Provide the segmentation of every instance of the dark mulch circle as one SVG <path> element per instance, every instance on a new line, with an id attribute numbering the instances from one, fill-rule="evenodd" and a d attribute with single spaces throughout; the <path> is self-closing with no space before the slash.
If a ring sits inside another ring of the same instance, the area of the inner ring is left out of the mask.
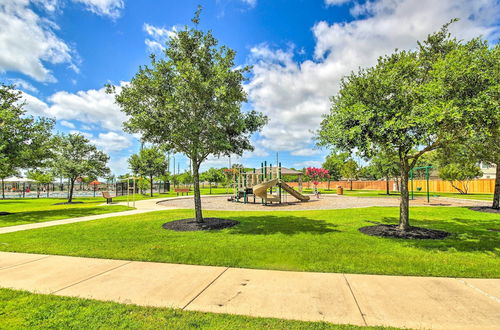
<path id="1" fill-rule="evenodd" d="M 360 228 L 359 227 L 359 231 L 365 234 L 372 236 L 388 237 L 393 238 L 416 239 L 443 239 L 450 235 L 450 233 L 443 231 L 417 227 L 410 227 L 410 229 L 405 231 L 398 230 L 398 225 L 392 225 L 380 224 L 376 226 L 368 226 Z"/>
<path id="2" fill-rule="evenodd" d="M 79 204 L 83 204 L 84 202 L 79 201 L 77 202 L 64 202 L 52 204 L 55 205 L 64 205 Z"/>
<path id="3" fill-rule="evenodd" d="M 225 219 L 219 218 L 204 218 L 204 223 L 197 223 L 195 218 L 188 218 L 190 219 L 185 219 L 168 222 L 162 225 L 163 229 L 178 231 L 200 231 L 215 230 L 219 230 L 232 227 L 240 223 L 234 220 Z"/>
<path id="4" fill-rule="evenodd" d="M 487 213 L 500 214 L 500 209 L 492 209 L 494 208 L 483 206 L 485 207 L 471 207 L 470 209 L 474 211 L 485 212 Z"/>
<path id="5" fill-rule="evenodd" d="M 5 212 L 0 212 L 0 216 L 11 215 L 9 214 L 13 214 L 15 213 Z"/>

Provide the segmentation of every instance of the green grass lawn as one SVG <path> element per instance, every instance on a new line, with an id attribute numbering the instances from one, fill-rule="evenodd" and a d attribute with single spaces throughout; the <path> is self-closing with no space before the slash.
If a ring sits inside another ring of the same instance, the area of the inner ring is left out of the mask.
<path id="1" fill-rule="evenodd" d="M 472 193 L 465 195 L 457 193 L 430 192 L 431 198 L 436 198 L 436 196 L 450 198 L 481 200 L 492 201 L 493 199 L 493 194 Z M 399 197 L 401 195 L 397 192 L 392 192 L 388 196 L 385 191 L 379 190 L 352 190 L 344 189 L 344 195 L 348 196 L 365 197 Z M 332 190 L 320 189 L 321 194 L 336 194 L 336 189 L 330 189 Z M 427 196 L 426 192 L 414 192 L 414 196 L 420 198 L 426 198 Z M 307 189 L 307 188 L 302 191 L 307 194 L 312 194 L 312 189 Z"/>
<path id="2" fill-rule="evenodd" d="M 0 200 L 0 211 L 13 213 L 14 214 L 0 216 L 0 227 L 17 225 L 40 222 L 77 217 L 101 214 L 114 212 L 118 212 L 132 209 L 125 206 L 116 205 L 100 206 L 103 202 L 103 199 L 98 200 L 94 199 L 75 199 L 75 201 L 84 201 L 84 204 L 60 205 L 53 205 L 57 203 L 65 202 L 65 199 L 47 198 L 34 199 L 28 198 L 22 199 L 12 199 Z"/>
<path id="3" fill-rule="evenodd" d="M 177 309 L 145 307 L 84 299 L 37 294 L 0 288 L 0 329 L 142 329 L 191 329 L 195 328 L 210 329 L 348 329 L 389 329 L 378 327 L 361 327 L 344 325 L 340 326 L 322 322 L 306 322 L 276 319 L 272 318 L 261 318 L 232 315 L 185 311 Z"/>
<path id="4" fill-rule="evenodd" d="M 301 271 L 358 273 L 373 274 L 472 277 L 500 278 L 500 215 L 473 211 L 465 208 L 429 207 L 415 207 L 411 209 L 412 225 L 450 231 L 452 236 L 443 240 L 408 240 L 371 237 L 358 232 L 358 228 L 373 224 L 369 221 L 385 223 L 397 223 L 398 208 L 371 207 L 367 208 L 335 210 L 281 212 L 238 212 L 206 211 L 204 216 L 215 216 L 233 219 L 241 222 L 238 226 L 221 231 L 201 232 L 175 232 L 162 229 L 161 225 L 165 222 L 194 216 L 192 210 L 175 210 L 112 218 L 0 235 L 0 250 L 7 251 L 41 253 L 78 256 L 178 263 Z"/>

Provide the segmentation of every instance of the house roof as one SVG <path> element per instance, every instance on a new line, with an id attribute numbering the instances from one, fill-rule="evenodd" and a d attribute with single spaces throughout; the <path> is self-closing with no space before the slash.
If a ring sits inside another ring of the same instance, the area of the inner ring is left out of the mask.
<path id="1" fill-rule="evenodd" d="M 297 176 L 303 175 L 303 172 L 287 168 L 281 167 L 281 174 L 284 175 L 299 175 Z M 256 169 L 255 173 L 257 174 L 261 174 L 261 169 Z M 272 171 L 276 171 L 276 167 L 272 167 Z M 253 173 L 253 171 L 248 171 L 247 174 L 249 174 Z M 269 172 L 270 168 L 271 167 L 267 167 L 267 171 Z"/>

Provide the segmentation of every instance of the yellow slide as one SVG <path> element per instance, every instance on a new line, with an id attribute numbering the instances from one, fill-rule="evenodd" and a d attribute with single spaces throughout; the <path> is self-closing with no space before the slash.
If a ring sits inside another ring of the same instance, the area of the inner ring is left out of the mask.
<path id="1" fill-rule="evenodd" d="M 279 180 L 278 179 L 274 179 L 272 180 L 266 181 L 253 187 L 253 194 L 258 197 L 263 199 L 265 203 L 270 202 L 279 202 L 280 200 L 279 196 L 267 194 L 267 190 L 272 187 L 277 185 Z"/>
<path id="2" fill-rule="evenodd" d="M 305 201 L 309 201 L 311 197 L 303 195 L 294 189 L 290 186 L 283 182 L 279 182 L 278 185 L 283 189 L 289 193 L 291 195 L 300 201 L 304 202 Z"/>

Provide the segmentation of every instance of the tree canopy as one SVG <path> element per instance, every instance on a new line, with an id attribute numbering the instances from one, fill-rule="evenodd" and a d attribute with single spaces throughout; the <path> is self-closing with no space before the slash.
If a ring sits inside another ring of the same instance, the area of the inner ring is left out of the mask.
<path id="1" fill-rule="evenodd" d="M 348 151 L 357 149 L 360 155 L 369 158 L 384 150 L 397 154 L 401 177 L 400 231 L 410 229 L 409 218 L 409 199 L 408 182 L 409 172 L 423 154 L 442 147 L 468 135 L 484 123 L 489 128 L 489 118 L 498 116 L 498 108 L 486 106 L 484 100 L 490 92 L 495 79 L 491 77 L 490 60 L 485 61 L 492 53 L 486 41 L 476 38 L 464 43 L 450 36 L 447 23 L 441 30 L 428 36 L 427 40 L 419 42 L 417 50 L 407 51 L 396 51 L 392 54 L 378 58 L 377 64 L 373 67 L 362 69 L 343 78 L 339 93 L 331 99 L 332 105 L 330 113 L 323 120 L 319 134 L 319 144 L 336 147 Z"/>
<path id="2" fill-rule="evenodd" d="M 128 132 L 141 134 L 143 140 L 150 143 L 161 144 L 168 150 L 185 154 L 192 162 L 194 185 L 196 218 L 199 223 L 203 221 L 199 188 L 199 166 L 210 155 L 217 156 L 235 154 L 240 155 L 246 150 L 253 150 L 249 137 L 266 123 L 266 117 L 254 111 L 241 112 L 241 104 L 247 100 L 246 94 L 242 86 L 248 67 L 235 67 L 235 51 L 225 46 L 220 46 L 211 31 L 203 32 L 198 27 L 201 7 L 192 20 L 194 27 L 186 26 L 171 36 L 167 42 L 163 57 L 151 56 L 151 65 L 142 66 L 128 85 L 123 87 L 116 97 L 116 102 L 126 114 L 130 116 L 124 127 Z M 108 91 L 112 92 L 113 88 L 109 86 Z"/>
<path id="3" fill-rule="evenodd" d="M 150 196 L 153 197 L 153 193 L 154 177 L 159 176 L 165 174 L 168 170 L 168 161 L 165 155 L 159 148 L 155 147 L 141 149 L 138 154 L 133 154 L 128 160 L 130 168 L 134 174 L 138 174 L 149 178 L 150 190 Z"/>
<path id="4" fill-rule="evenodd" d="M 25 104 L 22 99 L 22 93 L 9 85 L 0 84 L 0 180 L 16 174 L 20 168 L 28 168 L 38 166 L 46 159 L 49 154 L 51 131 L 54 125 L 54 120 L 45 118 L 35 118 L 31 116 L 27 116 L 23 108 Z M 4 198 L 3 181 L 2 182 L 2 198 Z"/>
<path id="5" fill-rule="evenodd" d="M 96 146 L 90 143 L 88 139 L 79 134 L 72 134 L 66 135 L 62 134 L 55 137 L 56 141 L 54 151 L 54 156 L 52 166 L 55 174 L 62 177 L 68 178 L 70 185 L 69 190 L 68 203 L 72 203 L 74 184 L 77 178 L 87 176 L 93 178 L 101 177 L 107 175 L 110 171 L 106 165 L 109 158 L 104 152 L 97 150 Z"/>

